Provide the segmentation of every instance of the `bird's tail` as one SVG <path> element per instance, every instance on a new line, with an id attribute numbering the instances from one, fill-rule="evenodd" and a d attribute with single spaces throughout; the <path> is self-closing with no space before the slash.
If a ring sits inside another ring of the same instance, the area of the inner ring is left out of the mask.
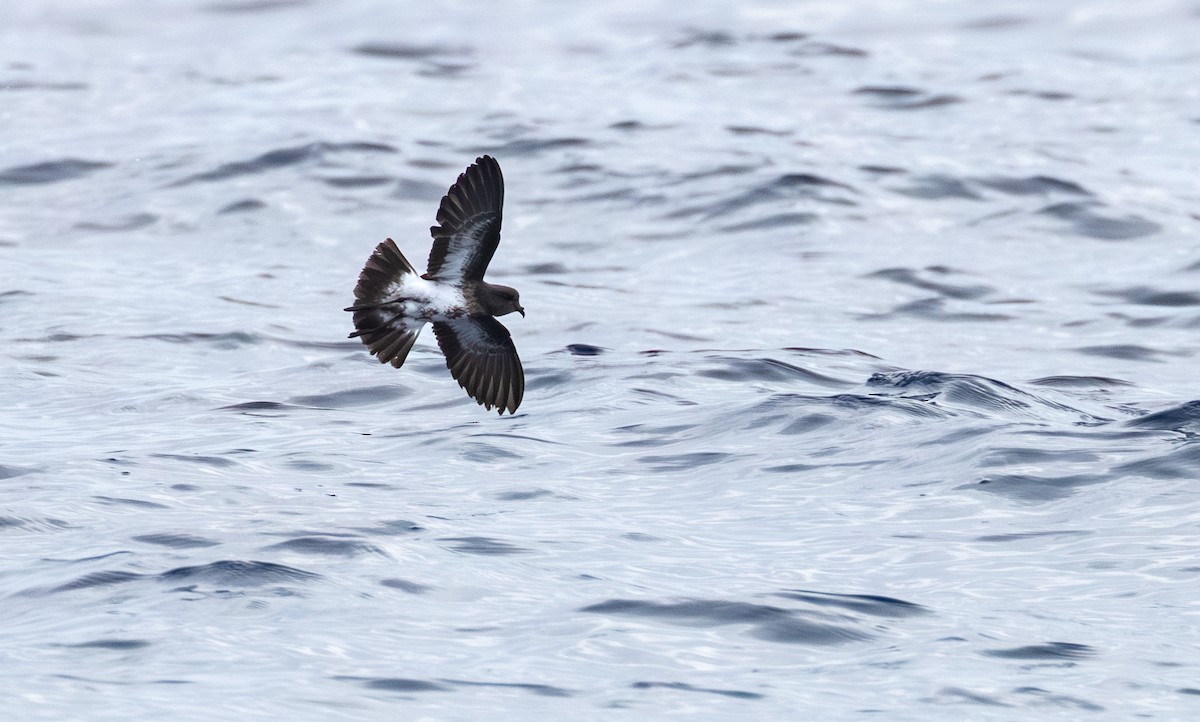
<path id="1" fill-rule="evenodd" d="M 361 272 L 354 292 L 355 303 L 343 310 L 352 312 L 356 329 L 349 337 L 360 337 L 372 354 L 377 356 L 381 363 L 391 362 L 397 368 L 403 364 L 420 330 L 421 324 L 410 326 L 406 323 L 402 304 L 406 282 L 416 272 L 392 239 L 388 238 L 377 246 Z"/>
<path id="2" fill-rule="evenodd" d="M 388 238 L 377 246 L 361 271 L 354 292 L 356 302 L 344 311 L 356 311 L 373 309 L 394 301 L 400 296 L 407 276 L 416 272 L 392 239 Z"/>

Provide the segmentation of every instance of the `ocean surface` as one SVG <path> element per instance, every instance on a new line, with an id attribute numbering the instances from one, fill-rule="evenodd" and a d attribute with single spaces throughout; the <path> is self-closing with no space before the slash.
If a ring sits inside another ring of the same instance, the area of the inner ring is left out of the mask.
<path id="1" fill-rule="evenodd" d="M 1200 714 L 1200 4 L 1192 0 L 680 2 L 624 0 L 599 3 L 318 0 L 45 0 L 0 3 L 0 702 L 9 720 L 832 720 L 1197 719 Z M 363 261 L 386 236 L 423 264 L 438 200 L 461 170 L 483 152 L 497 157 L 508 181 L 503 235 L 488 278 L 518 288 L 528 317 L 504 317 L 526 366 L 528 389 L 515 417 L 484 412 L 452 380 L 428 331 L 401 370 L 379 365 L 349 333 L 352 290 Z"/>

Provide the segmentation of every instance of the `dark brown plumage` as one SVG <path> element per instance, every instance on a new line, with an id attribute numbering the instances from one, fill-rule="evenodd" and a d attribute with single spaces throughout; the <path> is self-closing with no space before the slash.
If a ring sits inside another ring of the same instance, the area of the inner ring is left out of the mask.
<path id="1" fill-rule="evenodd" d="M 354 304 L 345 310 L 353 312 L 356 331 L 349 336 L 361 338 L 368 350 L 382 362 L 401 367 L 425 323 L 431 323 L 453 378 L 484 408 L 514 413 L 523 399 L 524 371 L 508 330 L 495 318 L 515 311 L 525 315 L 516 289 L 482 281 L 486 269 L 499 244 L 504 194 L 503 178 L 498 163 L 486 154 L 466 169 L 443 197 L 436 217 L 439 224 L 430 228 L 434 240 L 426 273 L 419 277 L 391 238 L 379 244 L 359 275 Z"/>

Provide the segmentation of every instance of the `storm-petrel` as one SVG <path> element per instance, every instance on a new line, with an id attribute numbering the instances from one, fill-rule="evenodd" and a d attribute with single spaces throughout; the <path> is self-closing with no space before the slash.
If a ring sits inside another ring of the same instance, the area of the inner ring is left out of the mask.
<path id="1" fill-rule="evenodd" d="M 473 399 L 487 408 L 514 413 L 522 400 L 524 388 L 523 367 L 508 330 L 495 318 L 515 311 L 525 315 L 516 289 L 484 282 L 483 276 L 500 240 L 504 186 L 500 167 L 495 159 L 485 154 L 466 169 L 443 197 L 435 220 L 440 224 L 430 228 L 433 241 L 425 275 L 418 275 L 390 237 L 378 245 L 361 272 L 355 290 L 355 304 L 349 307 L 357 330 L 349 337 L 359 337 L 373 355 L 399 369 L 424 325 L 430 322 L 452 375 Z"/>

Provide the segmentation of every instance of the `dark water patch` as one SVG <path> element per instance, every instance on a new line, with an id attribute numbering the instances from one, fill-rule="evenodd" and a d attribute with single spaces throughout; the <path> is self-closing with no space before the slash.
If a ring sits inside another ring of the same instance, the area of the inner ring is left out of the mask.
<path id="1" fill-rule="evenodd" d="M 713 177 L 738 176 L 752 172 L 759 169 L 761 165 L 752 165 L 742 164 L 738 165 L 728 164 L 723 165 L 683 174 L 678 177 L 677 183 L 681 184 L 696 180 L 705 179 Z"/>
<path id="2" fill-rule="evenodd" d="M 815 372 L 772 358 L 749 359 L 729 357 L 711 357 L 705 360 L 718 366 L 697 371 L 695 375 L 728 381 L 743 382 L 804 382 L 828 388 L 845 388 L 855 385 L 848 382 Z"/>
<path id="3" fill-rule="evenodd" d="M 675 435 L 688 431 L 697 427 L 694 423 L 676 423 L 676 425 L 666 426 L 650 426 L 645 423 L 631 423 L 631 425 L 625 426 L 620 426 L 612 430 L 619 433 L 632 434 Z"/>
<path id="4" fill-rule="evenodd" d="M 694 47 L 715 48 L 731 47 L 737 43 L 736 37 L 726 31 L 718 30 L 691 29 L 685 33 L 683 37 L 672 43 L 672 47 L 678 49 Z"/>
<path id="5" fill-rule="evenodd" d="M 572 355 L 579 356 L 595 356 L 600 355 L 608 350 L 606 348 L 585 344 L 570 344 L 566 347 L 566 351 Z"/>
<path id="6" fill-rule="evenodd" d="M 638 206 L 661 205 L 667 200 L 666 196 L 660 193 L 644 193 L 633 187 L 625 187 L 584 194 L 567 200 L 572 203 L 584 202 L 628 201 L 628 205 Z"/>
<path id="7" fill-rule="evenodd" d="M 99 495 L 91 497 L 105 505 L 119 506 L 127 506 L 145 509 L 168 509 L 169 507 L 163 504 L 137 499 L 113 497 Z"/>
<path id="8" fill-rule="evenodd" d="M 223 164 L 212 170 L 188 176 L 169 185 L 174 186 L 181 186 L 199 182 L 208 182 L 221 181 L 245 175 L 259 174 L 308 162 L 321 160 L 326 154 L 347 152 L 396 153 L 395 148 L 384 144 L 361 142 L 335 143 L 323 142 L 314 142 L 305 145 L 269 151 L 246 161 L 239 161 Z"/>
<path id="9" fill-rule="evenodd" d="M 250 198 L 233 202 L 224 206 L 217 211 L 218 214 L 230 214 L 250 212 L 254 211 L 261 210 L 267 207 L 266 203 L 257 199 Z"/>
<path id="10" fill-rule="evenodd" d="M 566 386 L 573 386 L 576 379 L 576 373 L 566 370 L 551 372 L 541 372 L 531 369 L 526 369 L 527 376 L 526 389 L 531 390 L 549 389 Z"/>
<path id="11" fill-rule="evenodd" d="M 890 397 L 879 395 L 839 394 L 821 400 L 835 408 L 856 414 L 869 412 L 896 413 L 916 419 L 944 419 L 954 415 L 949 411 L 930 404 L 927 399 L 918 398 Z"/>
<path id="12" fill-rule="evenodd" d="M 661 603 L 650 601 L 614 599 L 581 608 L 580 612 L 625 616 L 633 616 L 689 626 L 711 627 L 735 624 L 747 624 L 751 626 L 750 635 L 766 641 L 794 644 L 831 645 L 868 639 L 873 635 L 836 625 L 802 619 L 794 612 L 780 607 L 716 600 L 689 600 L 671 603 Z"/>
<path id="13" fill-rule="evenodd" d="M 32 292 L 18 289 L 0 292 L 0 302 L 15 298 L 28 297 L 32 297 L 36 295 Z"/>
<path id="14" fill-rule="evenodd" d="M 680 341 L 707 342 L 712 342 L 714 338 L 700 336 L 676 331 L 668 331 L 660 329 L 642 327 L 638 329 L 664 337 Z M 643 352 L 646 353 L 654 354 L 654 351 Z"/>
<path id="15" fill-rule="evenodd" d="M 150 646 L 151 642 L 139 639 L 100 639 L 92 641 L 61 646 L 77 649 L 101 649 L 115 651 L 129 651 L 146 648 Z"/>
<path id="16" fill-rule="evenodd" d="M 1193 479 L 1200 478 L 1200 445 L 1193 443 L 1166 454 L 1159 454 L 1119 464 L 1113 468 L 1114 474 L 1132 474 L 1155 479 Z M 1189 436 L 1195 436 L 1195 429 L 1189 430 Z"/>
<path id="17" fill-rule="evenodd" d="M 707 219 L 713 219 L 767 203 L 808 199 L 842 205 L 851 205 L 855 203 L 837 194 L 830 195 L 830 191 L 858 192 L 854 188 L 846 184 L 813 174 L 805 173 L 787 173 L 729 198 L 703 205 L 687 207 L 668 214 L 666 218 L 675 219 L 700 215 Z"/>
<path id="18" fill-rule="evenodd" d="M 636 689 L 653 689 L 657 688 L 711 694 L 739 699 L 762 699 L 764 695 L 757 693 L 738 690 L 731 690 L 712 688 L 698 687 L 682 682 L 661 682 L 640 681 L 631 683 L 630 687 Z"/>
<path id="19" fill-rule="evenodd" d="M 812 432 L 829 426 L 839 420 L 837 416 L 821 413 L 814 413 L 810 414 L 806 414 L 798 418 L 794 419 L 778 432 L 781 435 L 799 435 Z"/>
<path id="20" fill-rule="evenodd" d="M 1200 305 L 1200 293 L 1188 291 L 1163 291 L 1149 287 L 1140 286 L 1123 289 L 1097 292 L 1098 294 L 1122 299 L 1132 304 L 1167 307 L 1187 307 Z"/>
<path id="21" fill-rule="evenodd" d="M 1044 377 L 1030 381 L 1029 384 L 1058 389 L 1103 389 L 1114 386 L 1123 387 L 1132 387 L 1132 383 L 1115 378 L 1092 376 L 1073 376 L 1064 375 Z"/>
<path id="22" fill-rule="evenodd" d="M 233 303 L 239 305 L 259 308 L 278 309 L 282 308 L 282 306 L 275 304 L 271 304 L 247 300 L 225 295 L 219 295 L 218 299 L 229 303 Z"/>
<path id="23" fill-rule="evenodd" d="M 426 529 L 418 523 L 402 519 L 397 519 L 378 523 L 370 527 L 355 527 L 355 531 L 361 533 L 370 535 L 393 536 L 398 536 L 420 532 Z"/>
<path id="24" fill-rule="evenodd" d="M 144 543 L 178 549 L 201 548 L 216 546 L 220 543 L 203 537 L 184 534 L 164 533 L 133 536 L 132 540 Z"/>
<path id="25" fill-rule="evenodd" d="M 39 469 L 17 467 L 0 465 L 0 480 L 8 479 L 34 473 Z"/>
<path id="26" fill-rule="evenodd" d="M 509 459 L 517 459 L 524 458 L 520 454 L 491 444 L 481 443 L 471 443 L 462 445 L 461 452 L 461 458 L 470 461 L 481 463 L 494 462 Z"/>
<path id="27" fill-rule="evenodd" d="M 865 86 L 854 89 L 853 94 L 864 96 L 872 100 L 877 107 L 893 110 L 914 110 L 940 107 L 963 102 L 961 97 L 950 94 L 934 94 L 916 88 L 901 86 Z"/>
<path id="28" fill-rule="evenodd" d="M 68 159 L 44 162 L 30 165 L 9 167 L 0 171 L 0 185 L 25 185 L 44 184 L 70 180 L 82 177 L 100 169 L 112 167 L 112 163 L 74 159 Z"/>
<path id="29" fill-rule="evenodd" d="M 445 192 L 445 187 L 420 180 L 405 178 L 399 178 L 395 183 L 391 197 L 408 200 L 431 201 L 438 201 Z"/>
<path id="30" fill-rule="evenodd" d="M 990 477 L 981 480 L 975 484 L 960 486 L 959 489 L 974 489 L 996 494 L 1020 501 L 1041 502 L 1061 500 L 1075 494 L 1081 487 L 1113 481 L 1114 477 L 1107 474 L 1078 474 L 1058 476 L 1047 476 L 1027 474 L 1010 474 Z"/>
<path id="31" fill-rule="evenodd" d="M 621 535 L 621 538 L 636 542 L 650 543 L 663 541 L 662 538 L 648 534 L 637 532 L 629 532 Z M 588 579 L 595 579 L 589 576 Z"/>
<path id="32" fill-rule="evenodd" d="M 232 587 L 255 587 L 292 582 L 306 582 L 322 578 L 319 574 L 275 563 L 257 561 L 221 560 L 207 564 L 176 568 L 159 574 L 159 580 L 172 583 L 185 582 L 201 582 Z"/>
<path id="33" fill-rule="evenodd" d="M 1026 26 L 1032 23 L 1031 19 L 1027 17 L 1014 15 L 990 15 L 962 23 L 959 27 L 970 30 L 980 30 L 984 31 L 1007 30 Z"/>
<path id="34" fill-rule="evenodd" d="M 532 264 L 524 266 L 523 273 L 531 275 L 557 275 L 569 273 L 569 269 L 561 263 L 555 262 L 550 262 L 546 263 Z"/>
<path id="35" fill-rule="evenodd" d="M 921 277 L 920 273 L 935 277 L 958 273 L 940 265 L 919 270 L 908 268 L 887 268 L 868 274 L 865 278 L 881 278 L 898 283 L 934 292 L 953 299 L 968 300 L 977 299 L 995 292 L 995 288 L 983 284 L 973 285 L 959 285 L 944 283 Z"/>
<path id="36" fill-rule="evenodd" d="M 871 55 L 867 51 L 859 48 L 825 42 L 811 41 L 803 44 L 789 52 L 791 55 L 801 57 L 828 57 L 863 58 Z"/>
<path id="37" fill-rule="evenodd" d="M 1109 318 L 1123 321 L 1132 328 L 1150 328 L 1163 326 L 1174 320 L 1169 316 L 1164 315 L 1147 317 L 1139 316 L 1133 316 L 1123 313 L 1108 313 Z M 1194 328 L 1200 325 L 1200 318 L 1194 318 L 1183 326 L 1186 328 Z"/>
<path id="38" fill-rule="evenodd" d="M 1002 543 L 1022 541 L 1030 539 L 1047 538 L 1059 538 L 1077 536 L 1087 536 L 1094 533 L 1090 531 L 1076 530 L 1059 530 L 1057 531 L 1027 532 L 988 535 L 977 536 L 975 541 L 993 543 Z"/>
<path id="39" fill-rule="evenodd" d="M 352 48 L 352 52 L 361 56 L 406 61 L 422 61 L 445 56 L 462 56 L 471 54 L 472 50 L 468 47 L 440 45 L 419 45 L 393 41 L 376 41 L 364 43 Z"/>
<path id="40" fill-rule="evenodd" d="M 305 7 L 311 5 L 311 0 L 236 0 L 229 2 L 218 2 L 205 5 L 203 9 L 209 12 L 231 14 L 247 14 Z"/>
<path id="41" fill-rule="evenodd" d="M 1162 230 L 1162 225 L 1131 213 L 1123 217 L 1108 216 L 1099 213 L 1094 209 L 1104 207 L 1101 203 L 1094 201 L 1056 203 L 1037 212 L 1069 222 L 1074 233 L 1080 235 L 1102 240 L 1128 240 L 1155 234 Z"/>
<path id="42" fill-rule="evenodd" d="M 517 554 L 530 553 L 532 550 L 516 546 L 507 542 L 487 537 L 451 537 L 447 538 L 438 538 L 439 542 L 454 542 L 453 546 L 449 547 L 451 551 L 477 555 L 492 556 L 513 555 Z"/>
<path id="43" fill-rule="evenodd" d="M 736 455 L 722 452 L 693 452 L 684 454 L 670 455 L 651 455 L 638 458 L 639 463 L 650 465 L 652 471 L 660 472 L 684 471 L 721 463 L 736 458 Z"/>
<path id="44" fill-rule="evenodd" d="M 1027 177 L 1008 177 L 996 176 L 975 179 L 978 184 L 1007 194 L 1023 196 L 1030 195 L 1046 195 L 1054 193 L 1088 196 L 1093 195 L 1078 184 L 1048 176 L 1035 175 Z"/>
<path id="45" fill-rule="evenodd" d="M 865 385 L 882 393 L 893 390 L 901 392 L 908 398 L 916 398 L 926 401 L 940 399 L 964 406 L 989 411 L 1021 411 L 1029 409 L 1036 398 L 1005 383 L 980 376 L 929 371 L 897 371 L 872 374 Z"/>
<path id="46" fill-rule="evenodd" d="M 1006 649 L 986 650 L 982 654 L 994 657 L 1008 659 L 1033 660 L 1072 660 L 1083 659 L 1094 655 L 1095 651 L 1092 647 L 1083 644 L 1059 642 L 1052 642 L 1047 644 L 1026 646 Z"/>
<path id="47" fill-rule="evenodd" d="M 859 165 L 858 169 L 865 172 L 880 176 L 897 175 L 901 175 L 909 173 L 906 169 L 894 166 L 868 165 Z"/>
<path id="48" fill-rule="evenodd" d="M 488 687 L 514 689 L 545 697 L 573 697 L 574 693 L 565 689 L 548 685 L 528 683 L 517 683 L 483 682 L 449 679 L 440 679 L 441 682 L 454 685 L 468 687 Z"/>
<path id="49" fill-rule="evenodd" d="M 249 415 L 256 415 L 252 412 L 261 412 L 274 411 L 283 412 L 303 408 L 294 405 L 277 402 L 267 401 L 253 401 L 219 407 L 219 410 L 227 410 L 243 412 Z"/>
<path id="50" fill-rule="evenodd" d="M 1014 89 L 1007 92 L 1008 95 L 1017 96 L 1027 96 L 1041 100 L 1052 101 L 1060 101 L 1072 99 L 1077 96 L 1069 92 L 1025 89 Z"/>
<path id="51" fill-rule="evenodd" d="M 1178 431 L 1190 433 L 1200 431 L 1200 400 L 1193 400 L 1177 406 L 1144 415 L 1126 422 L 1127 426 L 1148 429 Z"/>
<path id="52" fill-rule="evenodd" d="M 651 125 L 635 120 L 628 120 L 614 123 L 607 126 L 611 129 L 627 132 L 661 130 L 667 130 L 676 126 L 669 124 L 661 124 Z"/>
<path id="53" fill-rule="evenodd" d="M 558 138 L 534 138 L 516 139 L 500 145 L 477 148 L 472 152 L 483 152 L 502 157 L 507 156 L 526 156 L 533 155 L 547 151 L 586 147 L 592 145 L 591 141 L 585 138 L 573 137 L 560 137 Z"/>
<path id="54" fill-rule="evenodd" d="M 1100 712 L 1105 711 L 1104 707 L 1084 699 L 1068 695 L 1055 694 L 1043 689 L 1035 687 L 1018 687 L 1012 691 L 1016 694 L 1030 695 L 1037 697 L 1037 704 L 1041 706 L 1053 706 L 1063 708 L 1071 708 L 1091 712 Z"/>
<path id="55" fill-rule="evenodd" d="M 943 174 L 933 174 L 911 178 L 912 184 L 906 187 L 894 188 L 895 192 L 912 197 L 927 200 L 959 199 L 964 200 L 982 200 L 983 196 L 976 191 L 964 180 Z"/>
<path id="56" fill-rule="evenodd" d="M 228 468 L 236 466 L 237 462 L 231 460 L 223 457 L 215 456 L 154 453 L 150 457 L 181 461 L 200 464 L 217 468 Z"/>
<path id="57" fill-rule="evenodd" d="M 333 679 L 340 681 L 347 681 L 360 682 L 368 689 L 387 692 L 406 693 L 438 691 L 453 691 L 449 687 L 424 680 L 405 678 L 366 678 L 350 676 L 334 676 Z"/>
<path id="58" fill-rule="evenodd" d="M 434 589 L 434 587 L 398 578 L 386 578 L 379 581 L 382 586 L 400 590 L 407 593 L 416 595 L 423 594 Z"/>
<path id="59" fill-rule="evenodd" d="M 791 43 L 801 41 L 810 37 L 811 34 L 797 31 L 780 31 L 764 37 L 766 41 L 778 43 Z"/>
<path id="60" fill-rule="evenodd" d="M 727 225 L 719 229 L 726 232 L 737 232 L 766 230 L 785 227 L 810 224 L 819 220 L 820 216 L 814 213 L 800 212 L 775 214 L 749 221 Z"/>
<path id="61" fill-rule="evenodd" d="M 981 376 L 930 371 L 899 371 L 874 374 L 867 382 L 868 387 L 880 389 L 892 389 L 902 392 L 905 397 L 943 404 L 955 408 L 1029 417 L 1043 417 L 1046 412 L 1063 413 L 1074 416 L 1077 423 L 1094 425 L 1111 421 L 1079 410 L 1067 405 L 1023 391 L 1003 382 Z"/>
<path id="62" fill-rule="evenodd" d="M 40 338 L 19 338 L 15 341 L 22 342 L 45 343 L 67 343 L 94 337 L 95 336 L 87 336 L 69 333 L 52 333 Z"/>
<path id="63" fill-rule="evenodd" d="M 356 339 L 341 341 L 315 341 L 287 338 L 283 337 L 263 336 L 265 340 L 300 349 L 357 351 L 362 349 L 362 344 Z M 370 357 L 364 355 L 363 360 L 369 363 L 375 360 Z"/>
<path id="64" fill-rule="evenodd" d="M 172 184 L 178 186 L 199 182 L 221 181 L 240 176 L 261 173 L 297 164 L 318 158 L 321 154 L 320 144 L 313 143 L 303 146 L 273 150 L 246 161 L 226 163 L 213 170 L 189 176 Z"/>
<path id="65" fill-rule="evenodd" d="M 87 221 L 76 223 L 73 228 L 81 230 L 100 232 L 125 232 L 137 230 L 154 224 L 158 220 L 158 216 L 148 213 L 136 213 L 123 216 L 107 221 Z"/>
<path id="66" fill-rule="evenodd" d="M 764 135 L 778 137 L 783 137 L 791 135 L 793 131 L 787 130 L 775 130 L 753 126 L 726 126 L 726 130 L 734 135 L 743 136 L 757 136 Z"/>
<path id="67" fill-rule="evenodd" d="M 1075 351 L 1084 355 L 1095 356 L 1124 360 L 1148 362 L 1161 362 L 1159 358 L 1164 353 L 1147 347 L 1133 344 L 1116 344 L 1114 345 L 1101 345 L 1076 348 Z"/>
<path id="68" fill-rule="evenodd" d="M 289 551 L 306 555 L 351 557 L 366 553 L 386 555 L 382 549 L 372 544 L 345 539 L 316 536 L 307 536 L 288 540 L 266 547 L 266 550 L 279 551 Z"/>
<path id="69" fill-rule="evenodd" d="M 393 178 L 389 176 L 341 176 L 337 177 L 323 177 L 318 180 L 332 187 L 342 189 L 367 188 L 380 186 L 388 184 L 392 182 Z"/>
<path id="70" fill-rule="evenodd" d="M 46 594 L 73 591 L 124 584 L 143 578 L 141 574 L 123 571 L 101 571 L 86 574 L 69 582 L 54 587 L 41 589 L 33 589 L 26 592 L 26 596 L 40 596 Z"/>
<path id="71" fill-rule="evenodd" d="M 921 605 L 903 600 L 879 595 L 856 595 L 825 593 L 806 590 L 790 590 L 773 594 L 775 596 L 800 601 L 819 606 L 834 606 L 850 611 L 878 617 L 893 618 L 903 618 L 931 614 L 930 610 Z"/>
<path id="72" fill-rule="evenodd" d="M 494 497 L 498 500 L 503 501 L 523 501 L 550 496 L 554 496 L 553 492 L 543 489 L 537 489 L 528 491 L 515 491 L 499 493 Z"/>
<path id="73" fill-rule="evenodd" d="M 1003 707 L 1009 707 L 1013 706 L 993 697 L 957 687 L 947 687 L 940 690 L 936 698 L 920 700 L 920 701 L 941 704 L 964 702 L 986 706 Z"/>
<path id="74" fill-rule="evenodd" d="M 429 62 L 420 67 L 416 72 L 418 76 L 437 78 L 454 78 L 462 75 L 475 67 L 473 64 L 461 63 Z"/>
<path id="75" fill-rule="evenodd" d="M 618 442 L 615 446 L 633 446 L 662 445 L 678 439 L 683 433 L 698 427 L 694 424 L 689 424 L 658 426 L 654 426 L 643 424 L 634 424 L 619 427 L 613 430 L 617 433 L 626 434 L 635 434 L 643 438 L 634 441 Z"/>
<path id="76" fill-rule="evenodd" d="M 0 80 L 0 92 L 9 91 L 24 91 L 28 90 L 45 91 L 72 91 L 85 90 L 90 86 L 86 83 L 80 82 L 55 82 L 20 80 Z"/>
<path id="77" fill-rule="evenodd" d="M 228 332 L 224 333 L 212 333 L 150 334 L 131 337 L 140 340 L 153 340 L 176 344 L 207 344 L 218 350 L 235 350 L 250 345 L 255 345 L 261 342 L 262 338 L 256 334 L 244 332 Z"/>
<path id="78" fill-rule="evenodd" d="M 770 184 L 772 187 L 784 189 L 791 188 L 830 187 L 858 192 L 852 186 L 818 175 L 807 173 L 788 173 L 778 177 Z"/>
<path id="79" fill-rule="evenodd" d="M 1094 452 L 1077 450 L 1051 450 L 1023 447 L 1005 447 L 990 449 L 978 462 L 981 467 L 991 467 L 1021 464 L 1038 465 L 1057 463 L 1094 463 L 1100 460 L 1100 455 Z"/>
<path id="80" fill-rule="evenodd" d="M 1194 688 L 1185 687 L 1174 690 L 1179 694 L 1189 695 L 1200 696 L 1200 689 Z"/>
<path id="81" fill-rule="evenodd" d="M 396 386 L 374 386 L 369 387 L 349 389 L 323 394 L 299 396 L 288 399 L 290 403 L 312 408 L 344 408 L 369 405 L 391 401 L 401 398 L 410 394 L 408 388 Z"/>

